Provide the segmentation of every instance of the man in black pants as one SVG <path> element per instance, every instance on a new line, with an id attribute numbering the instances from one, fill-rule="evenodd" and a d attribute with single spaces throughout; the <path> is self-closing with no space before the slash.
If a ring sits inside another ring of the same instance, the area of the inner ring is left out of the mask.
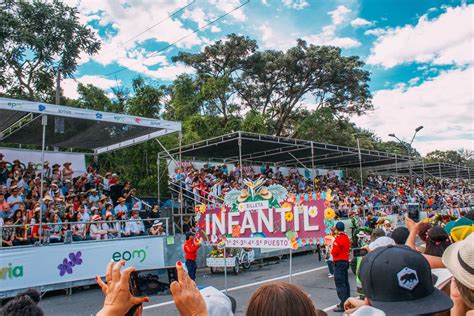
<path id="1" fill-rule="evenodd" d="M 350 286 L 348 276 L 349 261 L 350 245 L 350 240 L 348 236 L 344 233 L 345 227 L 344 222 L 338 222 L 335 227 L 336 229 L 336 237 L 333 244 L 333 248 L 331 253 L 333 257 L 334 265 L 334 278 L 338 297 L 340 300 L 340 302 L 334 310 L 334 312 L 344 312 L 344 304 L 346 300 L 350 297 Z"/>

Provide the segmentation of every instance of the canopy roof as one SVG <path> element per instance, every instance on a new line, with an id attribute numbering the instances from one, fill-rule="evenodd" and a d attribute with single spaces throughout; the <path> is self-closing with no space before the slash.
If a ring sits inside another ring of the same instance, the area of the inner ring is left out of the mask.
<path id="1" fill-rule="evenodd" d="M 365 167 L 370 167 L 397 163 L 407 161 L 407 157 L 378 151 L 361 149 L 359 158 L 359 152 L 357 148 L 348 147 L 303 140 L 272 136 L 243 132 L 236 132 L 188 145 L 168 151 L 172 156 L 178 156 L 181 150 L 182 156 L 195 160 L 214 161 L 224 161 L 230 163 L 239 162 L 239 152 L 241 152 L 242 162 L 254 164 L 270 163 L 285 166 L 298 166 L 333 169 L 355 168 L 360 166 Z"/>
<path id="2" fill-rule="evenodd" d="M 457 165 L 445 163 L 432 163 L 424 164 L 418 161 L 412 163 L 412 173 L 419 177 L 427 176 L 431 177 L 450 178 L 457 178 L 470 179 L 473 174 L 474 170 L 472 167 L 461 165 Z M 375 173 L 386 174 L 390 174 L 409 175 L 410 167 L 408 163 L 397 165 L 392 165 L 373 168 L 370 170 Z"/>
<path id="3" fill-rule="evenodd" d="M 95 154 L 99 154 L 133 145 L 168 134 L 181 131 L 181 123 L 120 114 L 35 102 L 5 98 L 0 98 L 0 142 L 42 146 L 42 117 L 47 116 L 46 137 L 46 146 L 52 147 L 82 149 L 93 150 Z"/>

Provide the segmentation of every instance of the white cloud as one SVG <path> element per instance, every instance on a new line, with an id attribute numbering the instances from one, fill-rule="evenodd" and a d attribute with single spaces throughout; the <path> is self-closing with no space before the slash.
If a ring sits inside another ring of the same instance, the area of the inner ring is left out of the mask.
<path id="1" fill-rule="evenodd" d="M 282 2 L 286 7 L 294 9 L 299 10 L 303 9 L 309 6 L 309 3 L 305 0 L 282 0 Z"/>
<path id="2" fill-rule="evenodd" d="M 474 88 L 474 65 L 466 68 L 444 71 L 432 79 L 415 86 L 402 85 L 393 89 L 379 90 L 374 93 L 373 101 L 375 110 L 366 115 L 354 118 L 354 122 L 361 126 L 372 130 L 385 141 L 389 140 L 388 133 L 395 133 L 402 138 L 410 140 L 416 127 L 420 125 L 425 126 L 415 140 L 414 147 L 424 154 L 435 149 L 452 149 L 465 148 L 474 149 L 474 143 L 473 139 L 474 131 L 472 120 L 473 114 L 474 95 L 472 92 Z"/>
<path id="3" fill-rule="evenodd" d="M 376 29 L 371 29 L 364 32 L 365 35 L 371 35 L 376 36 L 378 37 L 387 33 L 387 30 L 382 28 L 374 28 Z"/>
<path id="4" fill-rule="evenodd" d="M 302 38 L 308 42 L 315 45 L 328 45 L 337 46 L 343 48 L 350 48 L 357 47 L 361 45 L 361 43 L 355 39 L 348 37 L 337 37 L 335 34 L 337 28 L 333 25 L 329 25 L 324 27 L 322 33 L 306 36 Z"/>
<path id="5" fill-rule="evenodd" d="M 373 23 L 365 19 L 361 18 L 357 18 L 353 20 L 352 19 L 351 24 L 350 22 L 351 26 L 355 28 L 362 27 L 367 27 L 372 25 Z"/>
<path id="6" fill-rule="evenodd" d="M 274 28 L 268 24 L 263 24 L 258 27 L 258 31 L 260 32 L 262 48 L 271 49 L 286 50 L 290 48 L 296 44 L 296 38 L 295 34 L 287 34 L 283 32 L 278 31 L 274 32 Z"/>
<path id="7" fill-rule="evenodd" d="M 341 24 L 347 19 L 348 15 L 351 11 L 350 9 L 343 5 L 339 5 L 335 10 L 328 12 L 328 13 L 331 17 L 334 25 L 338 25 Z"/>
<path id="8" fill-rule="evenodd" d="M 199 28 L 204 27 L 208 22 L 206 18 L 206 14 L 202 8 L 196 8 L 191 10 L 189 9 L 184 12 L 182 16 L 183 19 L 189 19 L 197 23 Z"/>
<path id="9" fill-rule="evenodd" d="M 61 86 L 63 90 L 63 94 L 69 98 L 76 99 L 80 96 L 77 91 L 78 84 L 81 83 L 85 85 L 87 84 L 91 84 L 95 86 L 104 90 L 107 90 L 111 88 L 116 86 L 117 84 L 121 85 L 122 83 L 119 79 L 117 83 L 115 80 L 110 79 L 100 76 L 86 75 L 76 79 L 69 78 L 62 81 Z"/>
<path id="10" fill-rule="evenodd" d="M 225 12 L 229 12 L 242 4 L 239 0 L 209 0 L 209 4 L 213 5 L 219 10 L 223 13 Z M 247 18 L 242 7 L 237 10 L 232 12 L 230 15 L 232 17 L 237 21 L 242 22 L 247 20 Z"/>
<path id="11" fill-rule="evenodd" d="M 472 18 L 474 15 L 474 4 L 469 5 L 453 8 L 449 8 L 437 18 L 431 20 L 425 15 L 420 18 L 415 26 L 410 25 L 389 29 L 377 39 L 367 60 L 368 64 L 380 64 L 386 68 L 390 68 L 397 65 L 410 62 L 431 63 L 438 65 L 464 65 L 474 62 L 473 46 L 474 30 L 472 26 Z"/>

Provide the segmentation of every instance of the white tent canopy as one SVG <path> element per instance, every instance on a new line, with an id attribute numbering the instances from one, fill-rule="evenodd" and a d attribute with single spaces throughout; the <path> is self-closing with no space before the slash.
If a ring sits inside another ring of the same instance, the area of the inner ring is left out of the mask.
<path id="1" fill-rule="evenodd" d="M 62 148 L 86 149 L 93 150 L 95 155 L 138 144 L 165 135 L 181 131 L 181 123 L 107 112 L 35 102 L 5 98 L 0 98 L 0 142 L 43 146 L 43 140 L 47 146 Z M 42 127 L 44 135 L 40 133 Z"/>

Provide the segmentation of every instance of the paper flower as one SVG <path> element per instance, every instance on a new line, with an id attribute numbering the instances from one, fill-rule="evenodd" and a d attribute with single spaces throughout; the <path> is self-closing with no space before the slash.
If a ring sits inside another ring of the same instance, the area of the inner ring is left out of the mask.
<path id="1" fill-rule="evenodd" d="M 290 241 L 291 245 L 291 249 L 295 250 L 298 249 L 298 243 L 296 238 L 292 238 Z"/>
<path id="2" fill-rule="evenodd" d="M 308 212 L 309 216 L 313 218 L 317 216 L 318 214 L 318 212 L 317 207 L 313 206 L 311 206 L 308 210 Z"/>
<path id="3" fill-rule="evenodd" d="M 333 196 L 330 194 L 332 193 L 331 189 L 328 189 L 326 193 L 325 199 L 327 200 L 325 201 L 331 202 L 333 200 Z"/>
<path id="4" fill-rule="evenodd" d="M 291 209 L 292 208 L 292 204 L 287 202 L 282 204 L 282 208 L 290 208 Z"/>
<path id="5" fill-rule="evenodd" d="M 324 215 L 327 220 L 333 220 L 335 217 L 335 211 L 331 208 L 327 208 L 326 210 L 325 208 Z"/>
<path id="6" fill-rule="evenodd" d="M 235 225 L 233 226 L 232 227 L 232 237 L 234 237 L 235 238 L 240 236 L 240 229 L 241 229 L 240 225 Z"/>
<path id="7" fill-rule="evenodd" d="M 293 203 L 295 202 L 295 196 L 293 194 L 289 194 L 287 200 L 288 202 Z"/>
<path id="8" fill-rule="evenodd" d="M 292 231 L 287 231 L 286 234 L 285 234 L 288 239 L 292 239 L 294 236 L 294 232 Z"/>
<path id="9" fill-rule="evenodd" d="M 238 207 L 239 211 L 242 212 L 243 212 L 245 208 L 244 204 L 239 204 Z"/>
<path id="10" fill-rule="evenodd" d="M 331 204 L 327 201 L 324 201 L 324 205 L 325 207 L 329 207 L 330 205 Z"/>
<path id="11" fill-rule="evenodd" d="M 285 219 L 288 223 L 289 222 L 293 220 L 293 212 L 291 211 L 289 211 L 285 213 Z"/>
<path id="12" fill-rule="evenodd" d="M 316 199 L 320 199 L 321 197 L 321 196 L 320 192 L 317 192 L 316 197 Z"/>
<path id="13" fill-rule="evenodd" d="M 201 204 L 199 207 L 199 209 L 201 213 L 205 213 L 206 211 L 206 205 L 205 204 Z"/>

